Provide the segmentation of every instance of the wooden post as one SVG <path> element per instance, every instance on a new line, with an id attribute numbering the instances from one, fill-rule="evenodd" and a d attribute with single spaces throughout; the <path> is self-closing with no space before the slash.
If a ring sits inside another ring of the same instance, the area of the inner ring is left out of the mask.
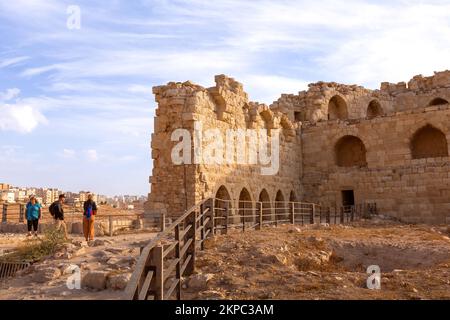
<path id="1" fill-rule="evenodd" d="M 196 229 L 197 211 L 195 210 L 191 212 L 186 219 L 188 226 L 190 225 L 191 227 L 185 236 L 184 243 L 186 243 L 191 239 L 193 240 L 192 241 L 187 250 L 187 258 L 190 254 L 191 258 L 186 268 L 185 273 L 188 276 L 193 274 L 195 270 L 196 248 Z"/>
<path id="2" fill-rule="evenodd" d="M 176 279 L 178 280 L 177 289 L 177 300 L 181 300 L 182 299 L 182 295 L 181 290 L 182 292 L 182 288 L 181 277 L 182 279 L 181 270 L 181 259 L 182 261 L 180 254 L 181 243 L 180 234 L 180 226 L 178 223 L 175 228 L 175 239 L 177 243 L 175 250 L 176 259 L 178 259 L 178 262 L 176 266 Z"/>
<path id="3" fill-rule="evenodd" d="M 229 233 L 228 232 L 229 215 L 229 202 L 225 202 L 225 226 L 224 224 L 225 228 L 225 234 Z"/>
<path id="4" fill-rule="evenodd" d="M 310 224 L 314 224 L 315 212 L 316 211 L 315 204 L 312 204 L 311 211 L 310 220 Z"/>
<path id="5" fill-rule="evenodd" d="M 242 231 L 245 232 L 245 220 L 246 212 L 245 201 L 243 205 L 244 207 L 242 209 Z"/>
<path id="6" fill-rule="evenodd" d="M 113 217 L 111 216 L 109 216 L 109 236 L 112 237 L 113 235 Z"/>
<path id="7" fill-rule="evenodd" d="M 326 223 L 330 225 L 331 223 L 330 215 L 331 213 L 331 209 L 329 206 L 327 209 L 326 219 Z"/>
<path id="8" fill-rule="evenodd" d="M 163 283 L 164 275 L 163 252 L 163 246 L 156 246 L 152 251 L 152 256 L 153 254 L 152 261 L 154 262 L 155 266 L 155 287 L 154 285 L 155 293 L 155 300 L 164 300 L 164 281 Z"/>
<path id="9" fill-rule="evenodd" d="M 166 225 L 166 214 L 164 213 L 163 212 L 160 216 L 160 224 L 161 232 L 165 231 Z"/>
<path id="10" fill-rule="evenodd" d="M 345 223 L 344 218 L 344 207 L 340 207 L 340 224 L 344 224 Z"/>
<path id="11" fill-rule="evenodd" d="M 295 224 L 295 204 L 293 201 L 291 204 L 291 223 L 294 224 Z"/>
<path id="12" fill-rule="evenodd" d="M 205 232 L 204 219 L 204 215 L 205 207 L 203 202 L 200 206 L 200 228 L 201 226 L 200 235 L 200 248 L 203 252 L 204 248 Z"/>
<path id="13" fill-rule="evenodd" d="M 257 207 L 258 217 L 258 223 L 257 230 L 262 230 L 263 224 L 263 203 L 261 202 L 257 202 L 258 208 Z"/>
<path id="14" fill-rule="evenodd" d="M 278 227 L 278 215 L 280 211 L 279 211 L 277 207 L 280 206 L 277 204 L 279 203 L 275 201 L 275 226 Z"/>
<path id="15" fill-rule="evenodd" d="M 7 214 L 8 204 L 4 203 L 6 204 L 3 204 L 2 218 L 2 222 L 5 223 L 7 222 Z"/>
<path id="16" fill-rule="evenodd" d="M 25 219 L 24 220 L 25 212 L 25 206 L 24 204 L 20 204 L 19 207 L 19 223 L 23 223 Z"/>
<path id="17" fill-rule="evenodd" d="M 352 206 L 351 209 L 351 218 L 350 216 L 352 223 L 354 221 L 355 211 L 355 206 Z"/>
<path id="18" fill-rule="evenodd" d="M 206 225 L 206 231 L 209 230 L 210 230 L 210 236 L 214 236 L 215 232 L 214 222 L 215 216 L 214 200 L 215 199 L 212 198 L 208 199 L 205 205 L 206 208 L 209 209 L 205 217 L 210 219 L 208 223 Z"/>

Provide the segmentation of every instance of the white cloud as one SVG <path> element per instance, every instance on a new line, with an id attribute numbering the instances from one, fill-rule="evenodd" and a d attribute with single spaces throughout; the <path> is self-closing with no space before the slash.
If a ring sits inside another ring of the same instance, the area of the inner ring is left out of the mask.
<path id="1" fill-rule="evenodd" d="M 39 112 L 40 111 L 28 105 L 23 105 L 18 103 L 16 104 L 0 104 L 0 130 L 15 131 L 21 133 L 29 133 L 33 131 L 39 124 L 44 124 L 48 123 L 48 122 L 44 115 Z"/>
<path id="2" fill-rule="evenodd" d="M 249 98 L 253 101 L 257 100 L 262 103 L 270 104 L 278 99 L 282 93 L 291 94 L 296 94 L 300 91 L 307 89 L 308 83 L 301 80 L 278 76 L 264 75 L 249 75 L 247 76 L 243 75 L 238 80 L 244 83 L 244 88 L 249 94 Z"/>
<path id="3" fill-rule="evenodd" d="M 16 88 L 12 88 L 0 93 L 0 130 L 9 131 L 15 131 L 21 133 L 29 133 L 35 129 L 40 124 L 47 124 L 48 122 L 45 116 L 40 112 L 39 108 L 23 101 L 19 99 L 13 103 L 5 103 L 18 97 L 20 93 L 20 89 Z"/>
<path id="4" fill-rule="evenodd" d="M 94 149 L 89 149 L 91 150 L 86 150 L 86 156 L 89 161 L 94 162 L 98 161 L 98 155 L 96 150 Z"/>
<path id="5" fill-rule="evenodd" d="M 20 92 L 20 89 L 16 88 L 9 88 L 11 89 L 7 89 L 4 93 L 0 92 L 0 103 L 3 102 L 5 102 L 13 99 L 19 96 Z"/>
<path id="6" fill-rule="evenodd" d="M 76 154 L 75 150 L 71 149 L 63 149 L 63 151 L 61 155 L 64 158 L 68 159 L 72 159 L 74 158 Z"/>

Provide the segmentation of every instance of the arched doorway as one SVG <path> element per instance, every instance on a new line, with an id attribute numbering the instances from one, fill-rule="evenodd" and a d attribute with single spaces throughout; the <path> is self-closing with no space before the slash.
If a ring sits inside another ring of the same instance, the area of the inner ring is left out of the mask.
<path id="1" fill-rule="evenodd" d="M 367 110 L 367 119 L 372 119 L 380 116 L 383 114 L 383 110 L 378 100 L 372 100 L 369 104 Z"/>
<path id="2" fill-rule="evenodd" d="M 366 155 L 366 149 L 364 144 L 360 138 L 353 136 L 344 136 L 336 143 L 335 148 L 335 155 L 336 165 L 340 167 L 353 167 L 358 166 L 360 167 L 367 166 Z"/>
<path id="3" fill-rule="evenodd" d="M 226 187 L 222 185 L 217 191 L 215 197 L 214 203 L 215 211 L 215 217 L 217 218 L 215 222 L 215 226 L 225 226 L 227 223 L 226 219 L 228 214 L 228 223 L 232 223 L 232 216 L 233 214 L 231 197 Z"/>
<path id="4" fill-rule="evenodd" d="M 341 96 L 337 95 L 330 99 L 328 106 L 328 120 L 334 120 L 338 119 L 343 120 L 348 118 L 348 109 L 346 101 L 341 97 Z"/>
<path id="5" fill-rule="evenodd" d="M 249 192 L 246 188 L 243 188 L 239 196 L 239 215 L 241 218 L 241 222 L 254 222 L 255 218 L 253 210 L 253 204 L 251 196 Z"/>
<path id="6" fill-rule="evenodd" d="M 444 105 L 448 104 L 449 102 L 445 99 L 439 97 L 434 99 L 429 103 L 429 106 L 433 106 Z"/>
<path id="7" fill-rule="evenodd" d="M 427 125 L 416 131 L 411 140 L 411 145 L 410 145 L 412 157 L 414 159 L 432 158 L 439 157 L 448 157 L 448 146 L 445 134 L 438 129 L 430 125 Z"/>
<path id="8" fill-rule="evenodd" d="M 286 205 L 284 196 L 281 190 L 279 190 L 276 195 L 275 200 L 275 215 L 276 213 L 275 219 L 276 221 L 285 220 L 287 219 L 286 209 Z"/>
<path id="9" fill-rule="evenodd" d="M 269 194 L 266 189 L 263 189 L 260 194 L 259 197 L 259 202 L 261 202 L 262 207 L 263 221 L 273 221 L 274 219 L 273 214 L 272 216 L 271 204 Z"/>

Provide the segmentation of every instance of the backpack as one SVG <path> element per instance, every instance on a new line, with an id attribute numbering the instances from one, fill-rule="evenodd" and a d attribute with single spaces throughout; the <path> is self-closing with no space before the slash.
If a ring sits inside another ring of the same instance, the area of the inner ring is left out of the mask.
<path id="1" fill-rule="evenodd" d="M 93 213 L 93 205 L 91 204 L 90 203 L 87 207 L 86 212 L 85 210 L 85 215 L 87 219 L 90 219 Z"/>
<path id="2" fill-rule="evenodd" d="M 57 207 L 57 203 L 55 202 L 53 202 L 49 207 L 49 211 L 52 217 L 56 217 L 57 214 L 59 214 L 59 211 Z"/>

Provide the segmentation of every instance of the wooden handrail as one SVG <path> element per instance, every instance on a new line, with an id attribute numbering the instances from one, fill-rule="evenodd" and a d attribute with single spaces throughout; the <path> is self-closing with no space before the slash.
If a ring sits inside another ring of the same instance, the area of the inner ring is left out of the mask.
<path id="1" fill-rule="evenodd" d="M 154 248 L 176 228 L 186 221 L 189 216 L 193 213 L 199 210 L 202 205 L 211 200 L 211 197 L 198 203 L 192 207 L 183 214 L 175 221 L 169 226 L 165 228 L 165 230 L 161 232 L 153 239 L 143 248 L 140 256 L 136 264 L 135 269 L 127 286 L 125 292 L 125 299 L 135 299 L 139 294 L 140 296 L 143 294 L 138 293 L 139 284 L 145 272 L 146 267 L 150 258 L 150 254 L 153 248 Z M 189 225 L 180 238 L 185 238 L 189 232 L 192 232 L 191 227 Z M 183 256 L 188 251 L 190 244 L 187 246 L 186 245 L 179 249 L 183 252 Z M 164 253 L 161 258 L 165 258 Z M 194 235 L 196 230 L 194 228 Z M 198 223 L 195 220 L 194 223 Z M 189 239 L 187 242 L 189 243 Z"/>

